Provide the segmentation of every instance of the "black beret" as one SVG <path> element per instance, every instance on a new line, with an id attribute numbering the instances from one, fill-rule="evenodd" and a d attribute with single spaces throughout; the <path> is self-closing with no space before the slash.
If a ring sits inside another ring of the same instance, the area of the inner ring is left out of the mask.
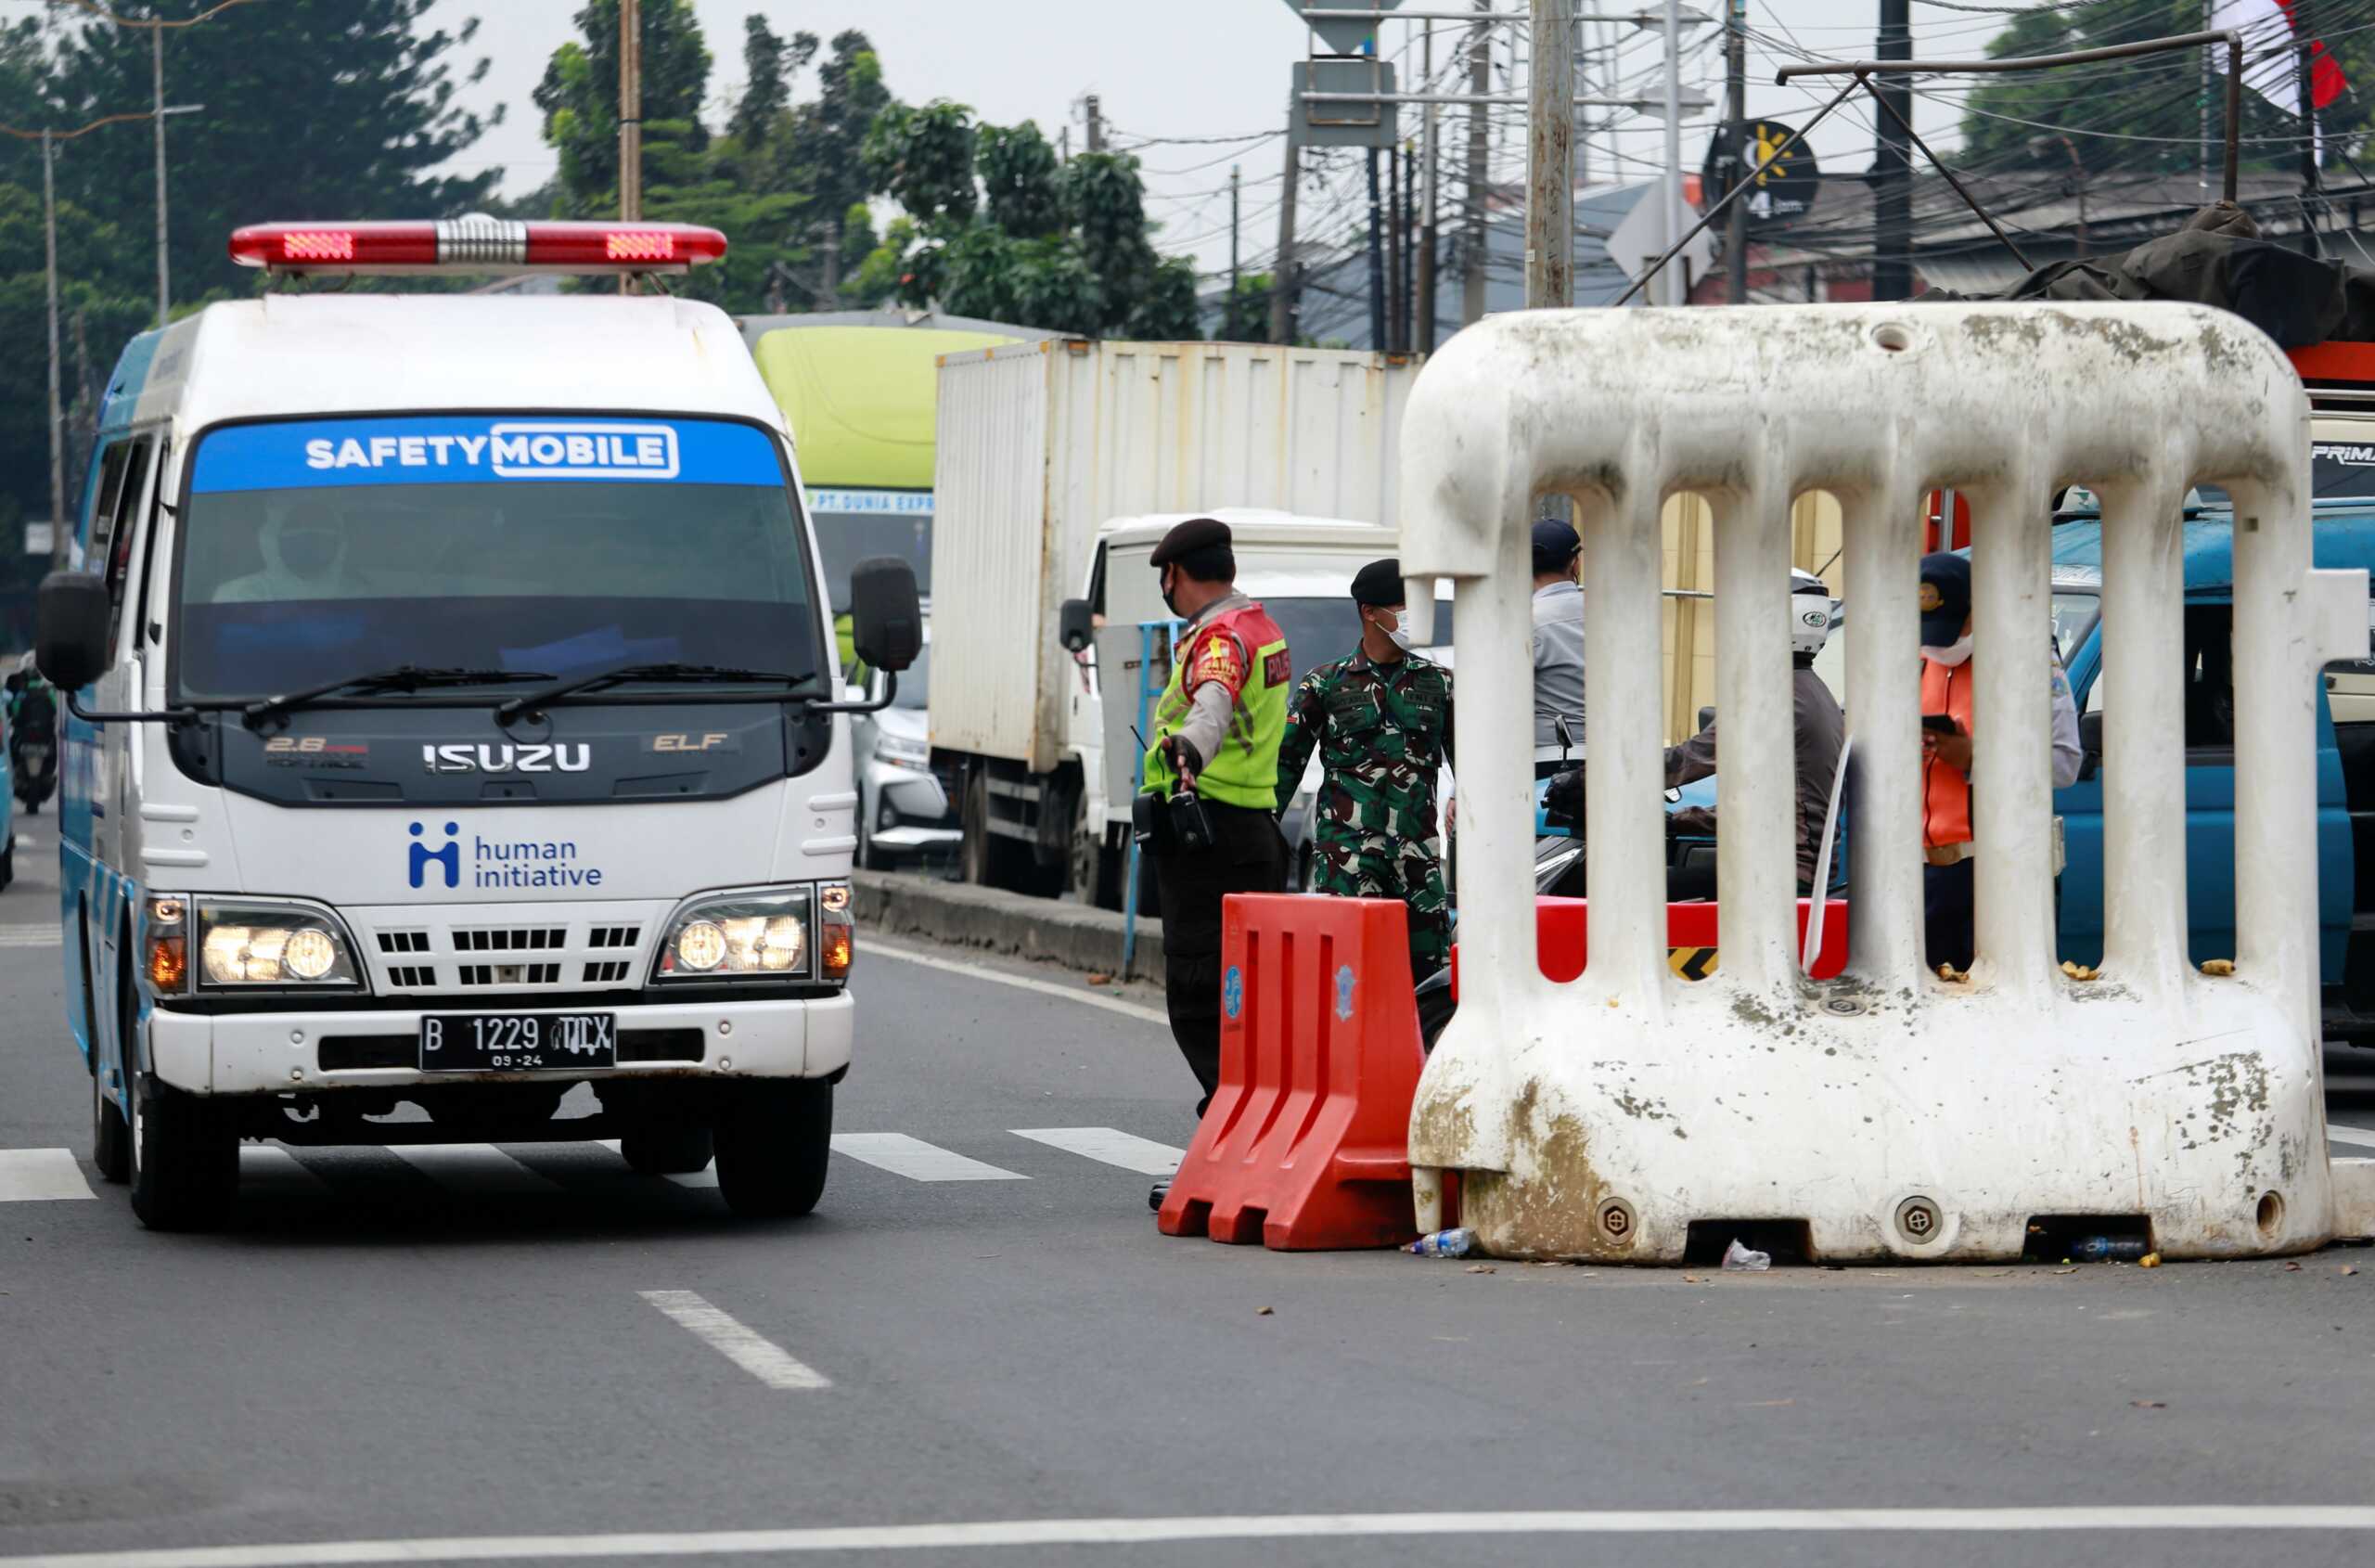
<path id="1" fill-rule="evenodd" d="M 1158 568 L 1175 561 L 1187 554 L 1213 546 L 1227 546 L 1232 544 L 1232 533 L 1227 524 L 1213 518 L 1196 518 L 1178 523 L 1166 533 L 1150 556 L 1149 564 Z"/>
<path id="2" fill-rule="evenodd" d="M 1403 604 L 1406 599 L 1406 588 L 1397 558 L 1387 558 L 1366 564 L 1352 580 L 1351 596 L 1356 605 L 1367 607 L 1389 607 Z"/>

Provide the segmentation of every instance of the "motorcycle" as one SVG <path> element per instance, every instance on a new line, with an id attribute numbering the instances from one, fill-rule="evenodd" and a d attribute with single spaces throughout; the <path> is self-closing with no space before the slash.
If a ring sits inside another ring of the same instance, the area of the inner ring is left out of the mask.
<path id="1" fill-rule="evenodd" d="M 29 815 L 37 815 L 42 803 L 56 790 L 58 767 L 55 725 L 43 725 L 37 720 L 28 720 L 13 732 L 10 742 L 10 760 L 14 776 L 14 792 Z"/>

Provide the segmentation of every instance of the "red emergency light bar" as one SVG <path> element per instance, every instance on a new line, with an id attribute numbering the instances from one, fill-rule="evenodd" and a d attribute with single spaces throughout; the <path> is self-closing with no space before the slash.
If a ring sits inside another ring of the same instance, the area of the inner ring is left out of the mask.
<path id="1" fill-rule="evenodd" d="M 723 258 L 728 241 L 715 229 L 678 224 L 575 222 L 522 222 L 469 217 L 447 221 L 263 224 L 240 227 L 229 238 L 229 255 L 238 263 L 274 270 L 343 273 L 683 272 Z"/>

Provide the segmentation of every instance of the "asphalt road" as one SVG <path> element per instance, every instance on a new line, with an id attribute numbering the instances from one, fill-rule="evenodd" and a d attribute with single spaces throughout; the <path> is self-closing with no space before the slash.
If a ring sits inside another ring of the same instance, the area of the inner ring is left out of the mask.
<path id="1" fill-rule="evenodd" d="M 358 1541 L 338 1562 L 781 1560 L 1122 1563 L 2366 1562 L 2375 1551 L 2366 1444 L 2375 1408 L 2375 1253 L 2338 1251 L 2286 1264 L 1717 1274 L 1429 1262 L 1393 1254 L 1289 1255 L 1158 1236 L 1138 1169 L 1188 1140 L 1190 1084 L 1146 996 L 1091 990 L 1069 976 L 861 955 L 861 1059 L 838 1104 L 846 1146 L 817 1215 L 773 1226 L 732 1222 L 710 1189 L 634 1176 L 599 1145 L 510 1146 L 416 1163 L 377 1148 L 256 1156 L 238 1227 L 212 1237 L 148 1235 L 87 1163 L 87 1082 L 60 1021 L 58 949 L 33 933 L 54 921 L 54 855 L 45 816 L 0 906 L 0 1568 L 65 1553 L 153 1568 L 330 1561 L 310 1543 Z M 2375 1127 L 2375 1073 L 2336 1062 L 2335 1120 Z"/>

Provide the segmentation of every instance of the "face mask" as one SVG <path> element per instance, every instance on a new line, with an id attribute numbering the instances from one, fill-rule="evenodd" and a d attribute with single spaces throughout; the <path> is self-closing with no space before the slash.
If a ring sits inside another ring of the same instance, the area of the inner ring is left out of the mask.
<path id="1" fill-rule="evenodd" d="M 1921 652 L 1924 658 L 1945 666 L 1958 667 L 1969 662 L 1973 649 L 1973 634 L 1966 633 L 1954 643 L 1944 647 L 1922 646 Z"/>
<path id="2" fill-rule="evenodd" d="M 313 578 L 323 575 L 335 564 L 341 542 L 335 533 L 320 530 L 292 530 L 284 533 L 279 541 L 279 551 L 283 563 L 299 577 Z"/>
<path id="3" fill-rule="evenodd" d="M 1172 580 L 1173 585 L 1162 585 L 1159 584 L 1159 591 L 1166 607 L 1175 618 L 1183 619 L 1187 618 L 1177 606 L 1173 594 L 1176 580 L 1175 575 Z"/>
<path id="4" fill-rule="evenodd" d="M 1391 626 L 1380 626 L 1395 648 L 1407 653 L 1412 645 L 1407 627 L 1406 611 L 1395 611 Z"/>

